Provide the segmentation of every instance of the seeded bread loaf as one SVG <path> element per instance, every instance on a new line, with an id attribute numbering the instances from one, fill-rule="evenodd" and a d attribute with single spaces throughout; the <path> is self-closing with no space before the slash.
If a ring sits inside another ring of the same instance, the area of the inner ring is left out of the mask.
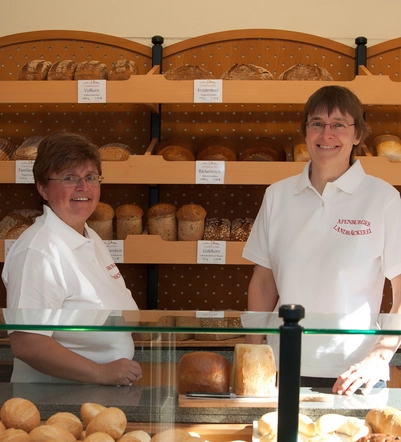
<path id="1" fill-rule="evenodd" d="M 157 203 L 150 208 L 147 213 L 149 234 L 154 235 L 160 235 L 163 240 L 172 241 L 177 240 L 177 231 L 176 208 L 173 204 L 167 203 Z"/>
<path id="2" fill-rule="evenodd" d="M 225 218 L 214 217 L 212 218 L 206 218 L 205 221 L 204 235 L 203 239 L 209 241 L 230 241 L 231 227 L 231 223 L 229 219 Z"/>
<path id="3" fill-rule="evenodd" d="M 231 241 L 247 241 L 248 238 L 254 223 L 254 219 L 245 217 L 246 218 L 237 218 L 232 221 L 231 230 L 231 235 L 230 237 Z"/>
<path id="4" fill-rule="evenodd" d="M 179 209 L 176 214 L 178 222 L 178 241 L 195 241 L 202 240 L 204 235 L 204 227 L 206 214 L 206 210 L 202 206 L 195 204 L 186 204 Z"/>
<path id="5" fill-rule="evenodd" d="M 143 230 L 142 222 L 143 216 L 143 209 L 139 205 L 133 204 L 123 204 L 125 205 L 118 206 L 115 212 L 116 222 L 116 231 L 117 239 L 123 240 L 129 235 L 134 235 L 141 234 Z"/>

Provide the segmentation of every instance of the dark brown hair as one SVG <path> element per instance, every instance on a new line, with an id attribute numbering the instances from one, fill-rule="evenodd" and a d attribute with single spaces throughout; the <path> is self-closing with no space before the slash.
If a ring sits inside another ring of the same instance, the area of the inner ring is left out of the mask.
<path id="1" fill-rule="evenodd" d="M 33 172 L 35 183 L 45 184 L 52 173 L 59 173 L 64 170 L 81 166 L 88 162 L 93 162 L 100 176 L 102 172 L 101 167 L 101 160 L 98 147 L 85 137 L 79 134 L 64 132 L 53 132 L 42 139 L 38 146 L 36 159 L 33 166 Z"/>
<path id="2" fill-rule="evenodd" d="M 360 137 L 360 141 L 364 141 L 369 132 L 369 127 L 364 119 L 364 112 L 363 105 L 355 94 L 347 88 L 333 85 L 334 86 L 325 86 L 319 89 L 313 94 L 309 98 L 304 108 L 303 121 L 301 127 L 301 132 L 304 137 L 306 136 L 306 125 L 309 115 L 324 111 L 326 111 L 330 116 L 336 108 L 344 115 L 348 114 L 354 119 L 356 135 Z"/>

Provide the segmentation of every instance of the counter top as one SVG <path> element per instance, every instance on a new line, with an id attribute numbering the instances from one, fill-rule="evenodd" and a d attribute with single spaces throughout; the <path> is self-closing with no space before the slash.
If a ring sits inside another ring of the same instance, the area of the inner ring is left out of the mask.
<path id="1" fill-rule="evenodd" d="M 125 386 L 120 387 L 73 384 L 22 384 L 0 383 L 0 405 L 12 397 L 20 397 L 31 400 L 38 408 L 41 414 L 41 419 L 45 420 L 53 414 L 62 411 L 69 411 L 79 416 L 79 411 L 82 404 L 86 402 L 96 402 L 108 407 L 113 406 L 121 408 L 126 415 L 129 422 L 160 422 L 193 423 L 220 423 L 247 424 L 251 423 L 265 413 L 274 409 L 270 408 L 248 407 L 230 407 L 229 411 L 224 407 L 207 408 L 203 407 L 179 407 L 175 388 L 161 387 Z M 363 418 L 369 409 L 379 407 L 390 406 L 401 409 L 401 389 L 375 389 L 369 396 L 358 394 L 348 397 L 333 395 L 333 401 L 325 402 L 301 402 L 300 411 L 314 419 L 323 414 L 329 413 L 336 413 Z M 302 388 L 300 393 L 316 393 L 312 389 Z M 332 393 L 327 389 L 320 389 L 319 393 Z"/>

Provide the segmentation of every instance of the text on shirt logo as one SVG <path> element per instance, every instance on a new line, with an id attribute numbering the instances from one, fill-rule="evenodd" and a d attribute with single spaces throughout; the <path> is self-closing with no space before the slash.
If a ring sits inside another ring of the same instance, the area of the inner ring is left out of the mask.
<path id="1" fill-rule="evenodd" d="M 371 224 L 369 221 L 365 220 L 340 219 L 338 218 L 337 224 L 332 228 L 341 234 L 346 235 L 354 236 L 361 235 L 368 235 L 372 233 L 371 228 Z M 346 225 L 348 228 L 342 227 Z M 356 226 L 354 228 L 350 226 Z"/>
<path id="2" fill-rule="evenodd" d="M 117 273 L 113 274 L 112 275 L 111 270 L 115 269 L 118 270 L 115 263 L 112 263 L 106 267 L 109 272 L 111 277 L 115 279 L 118 279 L 122 276 L 120 272 L 118 271 Z"/>

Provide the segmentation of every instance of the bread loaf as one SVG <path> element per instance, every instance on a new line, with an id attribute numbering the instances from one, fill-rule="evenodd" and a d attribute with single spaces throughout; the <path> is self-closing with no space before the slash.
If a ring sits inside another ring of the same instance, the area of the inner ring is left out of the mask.
<path id="1" fill-rule="evenodd" d="M 17 209 L 4 217 L 0 222 L 0 239 L 14 239 L 18 238 L 21 233 L 34 223 L 36 217 L 42 214 L 42 212 L 38 210 L 34 209 Z"/>
<path id="2" fill-rule="evenodd" d="M 155 153 L 157 155 L 162 155 L 166 161 L 195 161 L 195 151 L 192 143 L 180 137 L 169 137 L 156 146 Z"/>
<path id="3" fill-rule="evenodd" d="M 150 442 L 182 442 L 191 435 L 187 431 L 177 428 L 170 428 L 172 429 L 165 430 L 158 433 L 157 433 L 152 437 Z M 197 442 L 197 438 L 196 440 L 193 442 Z M 199 442 L 201 442 L 200 439 Z"/>
<path id="4" fill-rule="evenodd" d="M 229 219 L 217 217 L 207 218 L 205 220 L 204 235 L 203 239 L 209 241 L 230 241 L 231 227 L 231 223 Z"/>
<path id="5" fill-rule="evenodd" d="M 177 240 L 177 231 L 176 208 L 173 204 L 165 203 L 157 203 L 150 208 L 147 213 L 149 234 L 156 235 L 160 235 L 163 240 L 172 241 Z"/>
<path id="6" fill-rule="evenodd" d="M 130 149 L 128 145 L 121 143 L 109 143 L 99 147 L 99 151 L 102 161 L 125 161 L 129 159 L 130 153 Z"/>
<path id="7" fill-rule="evenodd" d="M 87 425 L 99 412 L 104 410 L 106 407 L 100 404 L 90 402 L 86 402 L 81 406 L 80 411 L 80 416 L 84 424 Z"/>
<path id="8" fill-rule="evenodd" d="M 3 442 L 33 442 L 33 440 L 27 432 L 23 430 L 19 429 L 11 428 L 6 429 L 8 430 L 3 431 L 0 435 L 0 441 Z"/>
<path id="9" fill-rule="evenodd" d="M 114 438 L 112 438 L 109 434 L 102 432 L 95 432 L 97 433 L 93 433 L 85 438 L 83 441 L 86 442 L 114 442 Z M 120 440 L 122 439 L 118 439 L 118 441 Z"/>
<path id="10" fill-rule="evenodd" d="M 14 150 L 14 145 L 9 141 L 5 139 L 0 139 L 0 161 L 6 161 L 10 159 Z"/>
<path id="11" fill-rule="evenodd" d="M 47 425 L 41 425 L 31 430 L 29 433 L 30 436 L 34 442 L 46 442 L 53 439 L 62 442 L 76 442 L 77 439 L 70 432 L 64 428 L 54 424 L 50 425 L 46 424 Z"/>
<path id="12" fill-rule="evenodd" d="M 18 147 L 13 151 L 11 159 L 14 160 L 35 160 L 37 155 L 37 149 L 40 143 L 44 136 L 33 136 L 28 138 Z"/>
<path id="13" fill-rule="evenodd" d="M 299 80 L 297 81 L 310 80 L 330 81 L 334 80 L 332 76 L 325 68 L 314 65 L 313 66 L 308 64 L 298 63 L 285 70 L 278 78 L 280 80 Z"/>
<path id="14" fill-rule="evenodd" d="M 276 368 L 273 351 L 269 345 L 240 344 L 236 344 L 234 351 L 233 376 L 233 387 L 235 393 L 240 395 L 261 396 L 270 396 L 275 390 Z"/>
<path id="15" fill-rule="evenodd" d="M 33 429 L 40 425 L 40 413 L 36 406 L 30 401 L 26 399 L 15 397 L 17 398 L 11 398 L 4 402 L 0 410 L 0 418 L 6 428 L 20 429 L 28 433 Z"/>
<path id="16" fill-rule="evenodd" d="M 108 80 L 127 80 L 133 75 L 138 75 L 138 69 L 137 65 L 133 60 L 125 59 L 121 59 L 117 61 L 112 63 L 111 69 L 109 72 Z"/>
<path id="17" fill-rule="evenodd" d="M 369 435 L 361 438 L 356 441 L 359 442 L 390 442 L 401 441 L 401 437 L 397 436 L 394 436 L 386 434 L 373 434 L 373 433 Z"/>
<path id="18" fill-rule="evenodd" d="M 142 224 L 143 212 L 142 208 L 136 204 L 123 204 L 125 205 L 118 206 L 115 212 L 116 220 L 116 231 L 117 239 L 121 240 L 125 239 L 128 235 L 132 235 L 141 234 L 143 230 Z"/>
<path id="19" fill-rule="evenodd" d="M 47 79 L 49 81 L 60 81 L 73 80 L 77 66 L 77 62 L 73 60 L 61 60 L 54 63 L 51 67 L 48 72 Z"/>
<path id="20" fill-rule="evenodd" d="M 214 79 L 215 77 L 209 72 L 202 68 L 198 66 L 188 65 L 183 66 L 179 66 L 175 68 L 169 70 L 164 73 L 164 77 L 168 80 L 186 80 L 207 79 Z"/>
<path id="21" fill-rule="evenodd" d="M 295 144 L 293 148 L 293 155 L 294 161 L 298 162 L 306 162 L 310 160 L 310 156 L 307 150 L 305 142 L 300 142 L 296 144 Z"/>
<path id="22" fill-rule="evenodd" d="M 86 61 L 78 63 L 75 72 L 74 76 L 74 80 L 90 80 L 103 79 L 108 80 L 108 70 L 106 65 L 100 61 L 90 60 L 91 61 Z"/>
<path id="23" fill-rule="evenodd" d="M 251 64 L 240 64 L 234 63 L 234 65 L 228 70 L 222 74 L 221 79 L 226 80 L 274 80 L 274 76 L 266 69 L 262 67 Z"/>
<path id="24" fill-rule="evenodd" d="M 176 214 L 178 222 L 178 241 L 195 241 L 202 240 L 204 233 L 204 226 L 206 214 L 206 210 L 202 206 L 194 204 L 186 204 L 179 209 Z"/>
<path id="25" fill-rule="evenodd" d="M 392 162 L 401 162 L 401 140 L 398 136 L 390 135 L 382 135 L 374 138 L 374 145 L 376 149 L 377 156 L 383 156 L 388 158 Z"/>
<path id="26" fill-rule="evenodd" d="M 178 329 L 181 328 L 200 328 L 201 326 L 201 320 L 198 318 L 190 316 L 177 316 L 175 319 L 175 325 Z M 183 341 L 194 338 L 194 333 L 178 332 L 175 335 L 175 339 L 178 341 Z"/>
<path id="27" fill-rule="evenodd" d="M 370 410 L 365 417 L 366 422 L 372 429 L 372 433 L 379 433 L 390 434 L 396 436 L 401 436 L 401 411 L 393 407 L 386 407 L 384 408 L 375 408 Z"/>
<path id="28" fill-rule="evenodd" d="M 222 318 L 201 318 L 201 327 L 206 328 L 222 328 L 222 329 L 242 327 L 240 319 L 237 323 L 237 318 L 226 317 Z M 195 333 L 195 340 L 212 341 L 217 341 L 229 339 L 234 338 L 241 336 L 241 334 L 227 333 Z"/>
<path id="29" fill-rule="evenodd" d="M 190 391 L 201 392 L 229 392 L 229 364 L 227 359 L 222 355 L 217 353 L 206 351 L 197 351 L 182 355 L 179 361 L 177 374 L 178 378 L 178 388 L 180 394 L 185 394 Z"/>
<path id="30" fill-rule="evenodd" d="M 254 219 L 246 217 L 244 218 L 237 218 L 232 221 L 231 230 L 230 241 L 247 241 L 252 229 L 254 223 Z"/>
<path id="31" fill-rule="evenodd" d="M 81 421 L 78 417 L 73 414 L 69 412 L 58 412 L 49 417 L 45 423 L 48 425 L 55 425 L 63 428 L 71 433 L 76 439 L 80 439 L 83 429 L 83 425 Z"/>
<path id="32" fill-rule="evenodd" d="M 49 71 L 52 65 L 52 63 L 48 61 L 44 60 L 32 60 L 23 65 L 18 75 L 18 80 L 27 81 L 37 81 L 46 80 Z"/>
<path id="33" fill-rule="evenodd" d="M 91 228 L 99 235 L 101 239 L 106 240 L 113 240 L 113 221 L 115 212 L 111 205 L 107 204 L 103 202 L 99 202 L 96 208 L 87 220 L 87 225 Z"/>
<path id="34" fill-rule="evenodd" d="M 137 442 L 132 438 L 136 438 L 138 442 L 149 442 L 151 439 L 150 435 L 146 432 L 142 430 L 134 430 L 124 434 L 117 442 Z"/>
<path id="35" fill-rule="evenodd" d="M 202 161 L 234 161 L 238 159 L 237 151 L 235 147 L 232 142 L 222 137 L 218 136 L 212 136 L 204 139 L 200 144 L 196 150 L 196 159 Z"/>
<path id="36" fill-rule="evenodd" d="M 93 433 L 99 432 L 103 432 L 109 434 L 112 438 L 116 440 L 121 437 L 124 433 L 127 425 L 127 419 L 125 413 L 120 409 L 116 407 L 110 407 L 101 411 L 94 417 L 90 420 L 86 428 L 86 437 Z"/>
<path id="37" fill-rule="evenodd" d="M 286 161 L 286 153 L 284 148 L 280 142 L 271 138 L 267 137 L 262 137 L 243 150 L 239 158 L 240 161 Z"/>

